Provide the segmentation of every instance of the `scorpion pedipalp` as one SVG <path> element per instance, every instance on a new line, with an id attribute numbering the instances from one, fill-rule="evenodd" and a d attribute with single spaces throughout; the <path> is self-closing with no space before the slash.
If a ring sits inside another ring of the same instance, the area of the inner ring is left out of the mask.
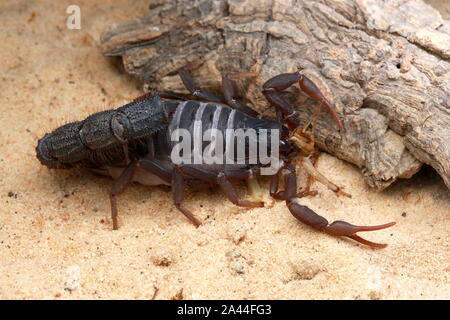
<path id="1" fill-rule="evenodd" d="M 298 196 L 287 200 L 288 208 L 293 216 L 302 222 L 312 227 L 317 230 L 321 231 L 333 236 L 341 237 L 341 236 L 350 238 L 362 244 L 376 248 L 383 248 L 387 246 L 387 244 L 380 244 L 369 241 L 355 234 L 358 232 L 369 231 L 374 231 L 388 228 L 396 224 L 394 221 L 386 224 L 373 226 L 356 226 L 344 221 L 335 221 L 330 224 L 328 222 L 325 218 L 319 215 L 309 208 L 300 204 Z"/>
<path id="2" fill-rule="evenodd" d="M 297 111 L 286 101 L 281 97 L 281 93 L 286 89 L 293 85 L 297 81 L 300 87 L 305 94 L 321 103 L 321 106 L 324 105 L 335 121 L 341 131 L 343 131 L 344 127 L 335 110 L 335 108 L 331 102 L 327 99 L 325 97 L 316 85 L 307 77 L 297 72 L 292 73 L 287 73 L 278 75 L 265 82 L 263 86 L 263 92 L 269 102 L 284 114 L 290 126 L 294 128 L 298 126 L 298 119 L 296 119 Z"/>
<path id="3" fill-rule="evenodd" d="M 386 247 L 388 245 L 371 242 L 360 237 L 355 233 L 365 231 L 374 231 L 384 229 L 393 226 L 396 222 L 391 222 L 386 224 L 373 226 L 356 226 L 344 221 L 335 221 L 330 224 L 327 219 L 326 219 L 308 207 L 300 204 L 300 199 L 297 193 L 297 177 L 294 168 L 290 164 L 281 169 L 279 173 L 284 179 L 285 190 L 281 191 L 278 191 L 278 180 L 277 176 L 274 176 L 273 185 L 270 192 L 279 199 L 285 200 L 288 208 L 291 213 L 296 219 L 309 226 L 319 231 L 324 232 L 330 235 L 339 237 L 344 236 L 371 247 L 380 248 Z"/>
<path id="4" fill-rule="evenodd" d="M 323 231 L 334 236 L 344 236 L 352 239 L 360 243 L 370 246 L 370 247 L 383 248 L 387 246 L 387 244 L 381 244 L 372 242 L 365 239 L 355 234 L 358 232 L 370 231 L 374 231 L 383 229 L 388 228 L 396 224 L 396 222 L 391 222 L 386 224 L 373 226 L 359 226 L 353 225 L 344 221 L 335 221 L 328 225 Z"/>

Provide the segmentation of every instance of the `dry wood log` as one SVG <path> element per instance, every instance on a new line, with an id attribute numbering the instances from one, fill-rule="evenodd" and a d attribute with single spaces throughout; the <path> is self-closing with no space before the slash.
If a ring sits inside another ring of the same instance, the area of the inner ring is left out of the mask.
<path id="1" fill-rule="evenodd" d="M 333 101 L 344 122 L 345 132 L 339 133 L 330 116 L 322 111 L 316 133 L 318 147 L 361 168 L 368 185 L 382 190 L 398 178 L 409 178 L 425 163 L 434 167 L 450 188 L 450 21 L 443 20 L 438 12 L 419 0 L 319 0 L 189 0 L 167 1 L 153 1 L 148 13 L 141 18 L 110 27 L 102 36 L 102 50 L 106 56 L 122 56 L 126 71 L 145 80 L 148 86 L 162 90 L 181 91 L 183 87 L 176 74 L 178 69 L 190 62 L 201 60 L 205 62 L 192 73 L 201 88 L 216 93 L 220 87 L 220 74 L 230 72 L 254 71 L 259 75 L 255 78 L 238 81 L 244 100 L 266 116 L 275 115 L 261 94 L 261 84 L 274 75 L 300 70 L 316 83 L 329 100 Z M 297 105 L 305 124 L 318 104 L 305 96 L 295 87 L 287 93 L 291 103 Z"/>

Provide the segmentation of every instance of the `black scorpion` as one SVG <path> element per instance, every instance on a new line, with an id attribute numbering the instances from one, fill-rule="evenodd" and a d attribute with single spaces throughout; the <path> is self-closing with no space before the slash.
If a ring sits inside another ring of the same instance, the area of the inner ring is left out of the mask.
<path id="1" fill-rule="evenodd" d="M 300 198 L 309 192 L 297 192 L 297 177 L 292 161 L 298 156 L 309 173 L 336 193 L 347 194 L 316 171 L 308 160 L 314 148 L 314 137 L 299 129 L 298 113 L 281 95 L 285 89 L 298 82 L 303 92 L 320 102 L 330 112 L 341 131 L 343 126 L 332 105 L 310 79 L 298 72 L 278 75 L 263 84 L 263 92 L 269 102 L 277 111 L 277 121 L 258 118 L 258 113 L 235 99 L 236 93 L 230 76 L 223 77 L 224 99 L 198 90 L 188 71 L 183 68 L 180 72 L 181 79 L 193 97 L 201 100 L 188 100 L 169 92 L 157 92 L 145 95 L 128 104 L 117 109 L 98 112 L 81 121 L 66 124 L 47 134 L 39 140 L 36 150 L 38 158 L 42 164 L 50 168 L 61 169 L 84 167 L 113 177 L 115 182 L 110 194 L 113 229 L 118 229 L 117 197 L 129 183 L 136 182 L 146 185 L 157 185 L 164 184 L 172 186 L 174 205 L 197 227 L 201 222 L 183 205 L 185 187 L 197 189 L 218 185 L 232 203 L 239 206 L 251 208 L 264 206 L 263 202 L 240 199 L 231 181 L 253 179 L 266 164 L 258 162 L 254 164 L 174 164 L 170 156 L 175 143 L 170 136 L 174 130 L 182 128 L 194 135 L 198 123 L 202 124 L 202 132 L 212 128 L 224 131 L 230 128 L 253 129 L 259 134 L 262 129 L 274 129 L 280 132 L 280 159 L 277 173 L 273 174 L 270 189 L 271 196 L 279 200 L 284 200 L 293 216 L 305 224 L 334 236 L 344 236 L 369 246 L 381 248 L 387 245 L 370 242 L 358 236 L 356 232 L 378 230 L 393 226 L 394 222 L 377 226 L 356 226 L 343 221 L 336 221 L 330 224 L 326 219 L 300 203 Z M 284 183 L 284 190 L 279 190 L 280 181 Z"/>

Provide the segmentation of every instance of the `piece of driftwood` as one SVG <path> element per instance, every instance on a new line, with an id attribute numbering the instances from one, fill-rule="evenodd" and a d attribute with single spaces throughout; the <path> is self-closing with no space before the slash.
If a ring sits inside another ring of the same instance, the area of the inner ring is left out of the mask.
<path id="1" fill-rule="evenodd" d="M 322 149 L 361 168 L 368 185 L 382 190 L 398 178 L 409 178 L 425 163 L 434 167 L 450 188 L 450 21 L 443 20 L 438 12 L 419 0 L 323 0 L 319 1 L 297 0 L 192 0 L 166 1 L 154 1 L 145 17 L 110 27 L 102 36 L 102 50 L 106 56 L 121 56 L 127 72 L 144 79 L 149 87 L 164 90 L 182 91 L 183 87 L 176 71 L 190 62 L 204 61 L 193 74 L 199 86 L 205 91 L 218 92 L 222 73 L 255 71 L 257 78 L 238 81 L 244 100 L 266 116 L 274 116 L 274 111 L 261 94 L 262 84 L 274 75 L 300 70 L 315 82 L 330 101 L 334 103 L 346 128 L 341 134 L 329 114 L 322 112 L 316 129 L 317 145 Z M 310 118 L 318 104 L 302 94 L 295 85 L 287 94 L 291 102 L 298 106 L 303 124 Z"/>

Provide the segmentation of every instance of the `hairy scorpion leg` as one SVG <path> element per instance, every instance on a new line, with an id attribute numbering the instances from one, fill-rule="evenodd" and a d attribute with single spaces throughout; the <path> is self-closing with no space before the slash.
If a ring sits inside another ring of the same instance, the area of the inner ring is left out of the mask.
<path id="1" fill-rule="evenodd" d="M 309 191 L 312 184 L 315 180 L 326 186 L 329 189 L 339 196 L 340 195 L 345 196 L 351 198 L 351 195 L 343 191 L 343 187 L 338 186 L 332 182 L 316 169 L 315 164 L 318 158 L 318 151 L 315 147 L 315 139 L 314 132 L 315 130 L 317 117 L 313 117 L 312 122 L 312 129 L 310 134 L 306 133 L 306 127 L 304 128 L 298 133 L 295 130 L 292 138 L 296 143 L 297 145 L 306 150 L 306 155 L 299 158 L 299 163 L 306 172 L 308 176 L 308 179 L 305 191 Z M 318 116 L 318 113 L 314 114 Z"/>
<path id="2" fill-rule="evenodd" d="M 343 191 L 343 188 L 338 186 L 325 177 L 325 176 L 316 169 L 313 164 L 309 158 L 301 158 L 300 161 L 302 168 L 304 168 L 307 172 L 309 176 L 318 181 L 339 196 L 341 195 L 346 197 L 351 198 L 351 195 Z"/>
<path id="3" fill-rule="evenodd" d="M 222 78 L 222 84 L 225 100 L 227 104 L 233 108 L 241 111 L 253 117 L 258 117 L 259 113 L 251 108 L 243 104 L 236 99 L 237 94 L 235 88 L 234 83 L 232 79 L 246 78 L 250 77 L 254 77 L 258 74 L 254 73 L 231 73 L 225 74 Z"/>
<path id="4" fill-rule="evenodd" d="M 121 194 L 124 190 L 127 185 L 132 182 L 135 171 L 137 165 L 137 161 L 132 161 L 124 170 L 119 177 L 115 182 L 111 190 L 110 194 L 111 210 L 111 214 L 113 226 L 113 230 L 118 230 L 118 221 L 117 196 Z"/>
<path id="5" fill-rule="evenodd" d="M 179 71 L 179 75 L 183 83 L 186 88 L 190 93 L 192 96 L 205 100 L 215 102 L 223 102 L 223 99 L 213 94 L 201 91 L 198 89 L 190 73 L 187 68 L 181 68 Z"/>
<path id="6" fill-rule="evenodd" d="M 210 101 L 224 103 L 231 107 L 231 108 L 239 110 L 253 117 L 258 117 L 258 112 L 243 104 L 236 99 L 236 91 L 232 79 L 254 77 L 257 75 L 254 73 L 229 73 L 222 76 L 222 87 L 224 95 L 224 99 L 210 93 L 204 92 L 198 89 L 187 67 L 179 69 L 179 74 L 182 81 L 187 90 L 191 93 L 192 96 L 205 100 Z"/>
<path id="7" fill-rule="evenodd" d="M 253 200 L 258 201 L 262 201 L 263 193 L 263 192 L 258 182 L 258 180 L 256 176 L 252 176 L 246 179 L 247 187 L 248 190 Z"/>
<path id="8" fill-rule="evenodd" d="M 234 204 L 238 206 L 250 208 L 263 207 L 264 203 L 261 201 L 253 202 L 255 201 L 244 200 L 240 199 L 238 195 L 236 190 L 229 180 L 234 178 L 239 179 L 244 179 L 248 178 L 252 176 L 251 170 L 237 170 L 220 172 L 220 173 L 211 172 L 207 170 L 189 165 L 180 166 L 181 171 L 186 174 L 196 179 L 197 179 L 219 185 L 229 200 Z"/>
<path id="9" fill-rule="evenodd" d="M 147 98 L 155 96 L 159 96 L 159 97 L 164 99 L 183 100 L 187 100 L 187 98 L 180 94 L 169 91 L 163 91 L 153 90 L 151 91 L 146 93 L 133 99 L 133 102 L 144 100 Z"/>
<path id="10" fill-rule="evenodd" d="M 197 227 L 202 223 L 186 208 L 183 205 L 185 182 L 182 176 L 176 168 L 171 172 L 159 164 L 158 161 L 151 159 L 141 159 L 132 161 L 122 172 L 115 182 L 110 194 L 111 210 L 111 214 L 113 226 L 113 230 L 118 230 L 118 219 L 117 196 L 121 194 L 132 181 L 137 168 L 141 168 L 144 170 L 157 176 L 168 183 L 172 183 L 173 189 L 173 195 L 174 203 L 178 210 L 184 214 L 189 220 L 192 223 Z"/>
<path id="11" fill-rule="evenodd" d="M 183 206 L 184 194 L 185 184 L 184 179 L 181 173 L 176 166 L 173 171 L 172 178 L 173 195 L 174 203 L 178 210 L 182 212 L 196 227 L 200 226 L 201 222 L 192 214 L 192 212 Z"/>
<path id="12" fill-rule="evenodd" d="M 185 183 L 185 181 L 178 168 L 176 167 L 171 171 L 160 165 L 159 161 L 152 159 L 141 159 L 138 164 L 145 170 L 159 177 L 168 183 L 171 183 L 173 189 L 172 191 L 174 204 L 179 211 L 193 224 L 197 227 L 201 225 L 201 223 L 192 213 L 192 212 L 183 206 Z"/>

